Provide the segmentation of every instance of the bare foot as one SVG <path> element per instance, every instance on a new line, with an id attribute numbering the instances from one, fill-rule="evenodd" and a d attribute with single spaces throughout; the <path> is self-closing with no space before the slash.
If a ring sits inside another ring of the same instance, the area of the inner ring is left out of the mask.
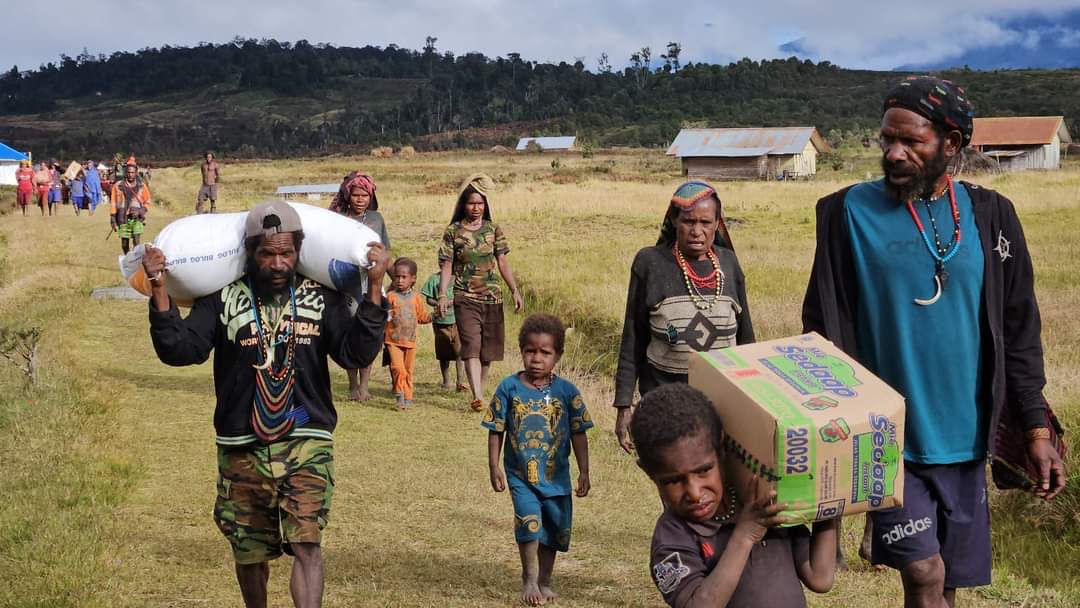
<path id="1" fill-rule="evenodd" d="M 522 600 L 526 605 L 533 606 L 537 606 L 544 605 L 546 601 L 544 594 L 540 590 L 536 582 L 525 582 L 523 586 L 522 596 Z"/>
<path id="2" fill-rule="evenodd" d="M 358 388 L 356 389 L 350 389 L 348 395 L 348 401 L 360 401 L 360 392 Z"/>
<path id="3" fill-rule="evenodd" d="M 548 585 L 540 585 L 539 588 L 544 597 L 547 602 L 553 602 L 558 599 L 559 595 Z"/>

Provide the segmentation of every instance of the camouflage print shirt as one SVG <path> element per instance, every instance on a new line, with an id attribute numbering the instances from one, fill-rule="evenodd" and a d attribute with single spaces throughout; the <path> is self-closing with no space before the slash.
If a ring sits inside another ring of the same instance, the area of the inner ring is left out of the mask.
<path id="1" fill-rule="evenodd" d="M 440 263 L 447 260 L 452 261 L 452 270 L 454 277 L 454 292 L 464 298 L 483 303 L 502 303 L 500 280 L 497 271 L 496 256 L 508 254 L 509 249 L 504 233 L 498 225 L 485 219 L 479 229 L 474 231 L 466 229 L 460 222 L 455 222 L 448 226 L 444 233 L 438 255 Z"/>

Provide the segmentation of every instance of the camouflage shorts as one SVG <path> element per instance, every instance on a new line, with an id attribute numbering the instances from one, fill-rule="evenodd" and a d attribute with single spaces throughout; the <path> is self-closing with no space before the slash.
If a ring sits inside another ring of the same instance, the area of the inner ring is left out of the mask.
<path id="1" fill-rule="evenodd" d="M 143 234 L 145 228 L 143 222 L 136 219 L 125 222 L 118 225 L 117 230 L 118 236 L 121 238 L 131 238 Z"/>
<path id="2" fill-rule="evenodd" d="M 267 445 L 250 445 L 238 447 L 218 447 L 219 476 L 214 514 L 215 521 L 232 546 L 236 564 L 252 564 L 272 560 L 289 551 L 288 543 L 320 543 L 322 530 L 328 522 L 333 486 L 333 450 L 331 441 L 311 438 L 296 438 Z"/>

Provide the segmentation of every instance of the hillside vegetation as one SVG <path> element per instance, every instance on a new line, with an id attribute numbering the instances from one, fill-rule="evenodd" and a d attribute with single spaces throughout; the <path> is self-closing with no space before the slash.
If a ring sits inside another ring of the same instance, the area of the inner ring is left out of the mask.
<path id="1" fill-rule="evenodd" d="M 235 157 L 281 157 L 365 150 L 372 146 L 414 145 L 419 150 L 486 147 L 509 143 L 521 135 L 574 134 L 601 146 L 656 146 L 668 143 L 681 126 L 774 126 L 813 125 L 836 142 L 846 136 L 867 137 L 879 121 L 881 97 L 901 73 L 853 70 L 795 59 L 756 61 L 746 59 L 726 65 L 680 62 L 678 44 L 661 54 L 645 48 L 633 55 L 627 68 L 615 71 L 606 55 L 592 71 L 582 62 L 538 63 L 511 53 L 506 57 L 439 52 L 432 37 L 423 50 L 368 46 L 360 48 L 237 39 L 230 43 L 153 49 L 107 56 L 78 55 L 23 73 L 15 65 L 0 78 L 0 139 L 42 157 L 65 158 L 135 153 L 164 161 L 212 149 Z M 982 72 L 966 70 L 940 73 L 966 86 L 980 115 L 1066 115 L 1073 133 L 1080 133 L 1080 70 Z"/>

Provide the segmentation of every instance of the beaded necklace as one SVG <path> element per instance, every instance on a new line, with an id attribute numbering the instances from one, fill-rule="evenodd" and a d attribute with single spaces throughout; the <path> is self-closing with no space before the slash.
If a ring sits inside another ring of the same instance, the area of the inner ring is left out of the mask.
<path id="1" fill-rule="evenodd" d="M 719 261 L 714 251 L 710 248 L 707 253 L 707 257 L 713 265 L 713 271 L 705 276 L 698 275 L 686 261 L 676 243 L 673 249 L 673 254 L 682 272 L 689 296 L 697 309 L 702 310 L 708 310 L 719 300 L 724 288 L 726 277 L 720 267 Z M 710 298 L 704 295 L 701 290 L 715 288 L 715 294 Z"/>
<path id="2" fill-rule="evenodd" d="M 256 436 L 266 444 L 283 437 L 297 424 L 303 424 L 306 420 L 304 413 L 294 411 L 292 397 L 296 379 L 294 360 L 296 342 L 294 328 L 297 311 L 295 288 L 290 284 L 291 322 L 286 325 L 284 335 L 279 338 L 278 334 L 286 316 L 282 308 L 272 326 L 267 318 L 260 313 L 262 304 L 249 277 L 248 284 L 252 297 L 261 363 L 252 366 L 256 369 L 256 388 L 252 413 L 252 425 Z M 286 345 L 284 358 L 279 365 L 275 365 L 276 346 Z"/>
<path id="3" fill-rule="evenodd" d="M 935 263 L 935 270 L 934 277 L 937 291 L 931 299 L 914 299 L 915 303 L 921 305 L 931 305 L 939 299 L 946 286 L 949 276 L 944 266 L 959 252 L 961 240 L 961 231 L 960 218 L 953 183 L 950 175 L 946 175 L 947 187 L 954 226 L 954 230 L 951 243 L 947 245 L 942 244 L 929 200 L 924 200 L 934 233 L 934 244 L 932 244 L 911 199 L 907 200 L 907 208 L 914 222 L 927 249 Z"/>
<path id="4" fill-rule="evenodd" d="M 727 500 L 728 504 L 728 509 L 726 513 L 722 514 L 718 512 L 712 517 L 713 521 L 718 523 L 725 524 L 730 522 L 735 517 L 736 509 L 735 494 L 732 486 L 729 484 L 725 486 L 725 492 L 724 496 Z"/>

